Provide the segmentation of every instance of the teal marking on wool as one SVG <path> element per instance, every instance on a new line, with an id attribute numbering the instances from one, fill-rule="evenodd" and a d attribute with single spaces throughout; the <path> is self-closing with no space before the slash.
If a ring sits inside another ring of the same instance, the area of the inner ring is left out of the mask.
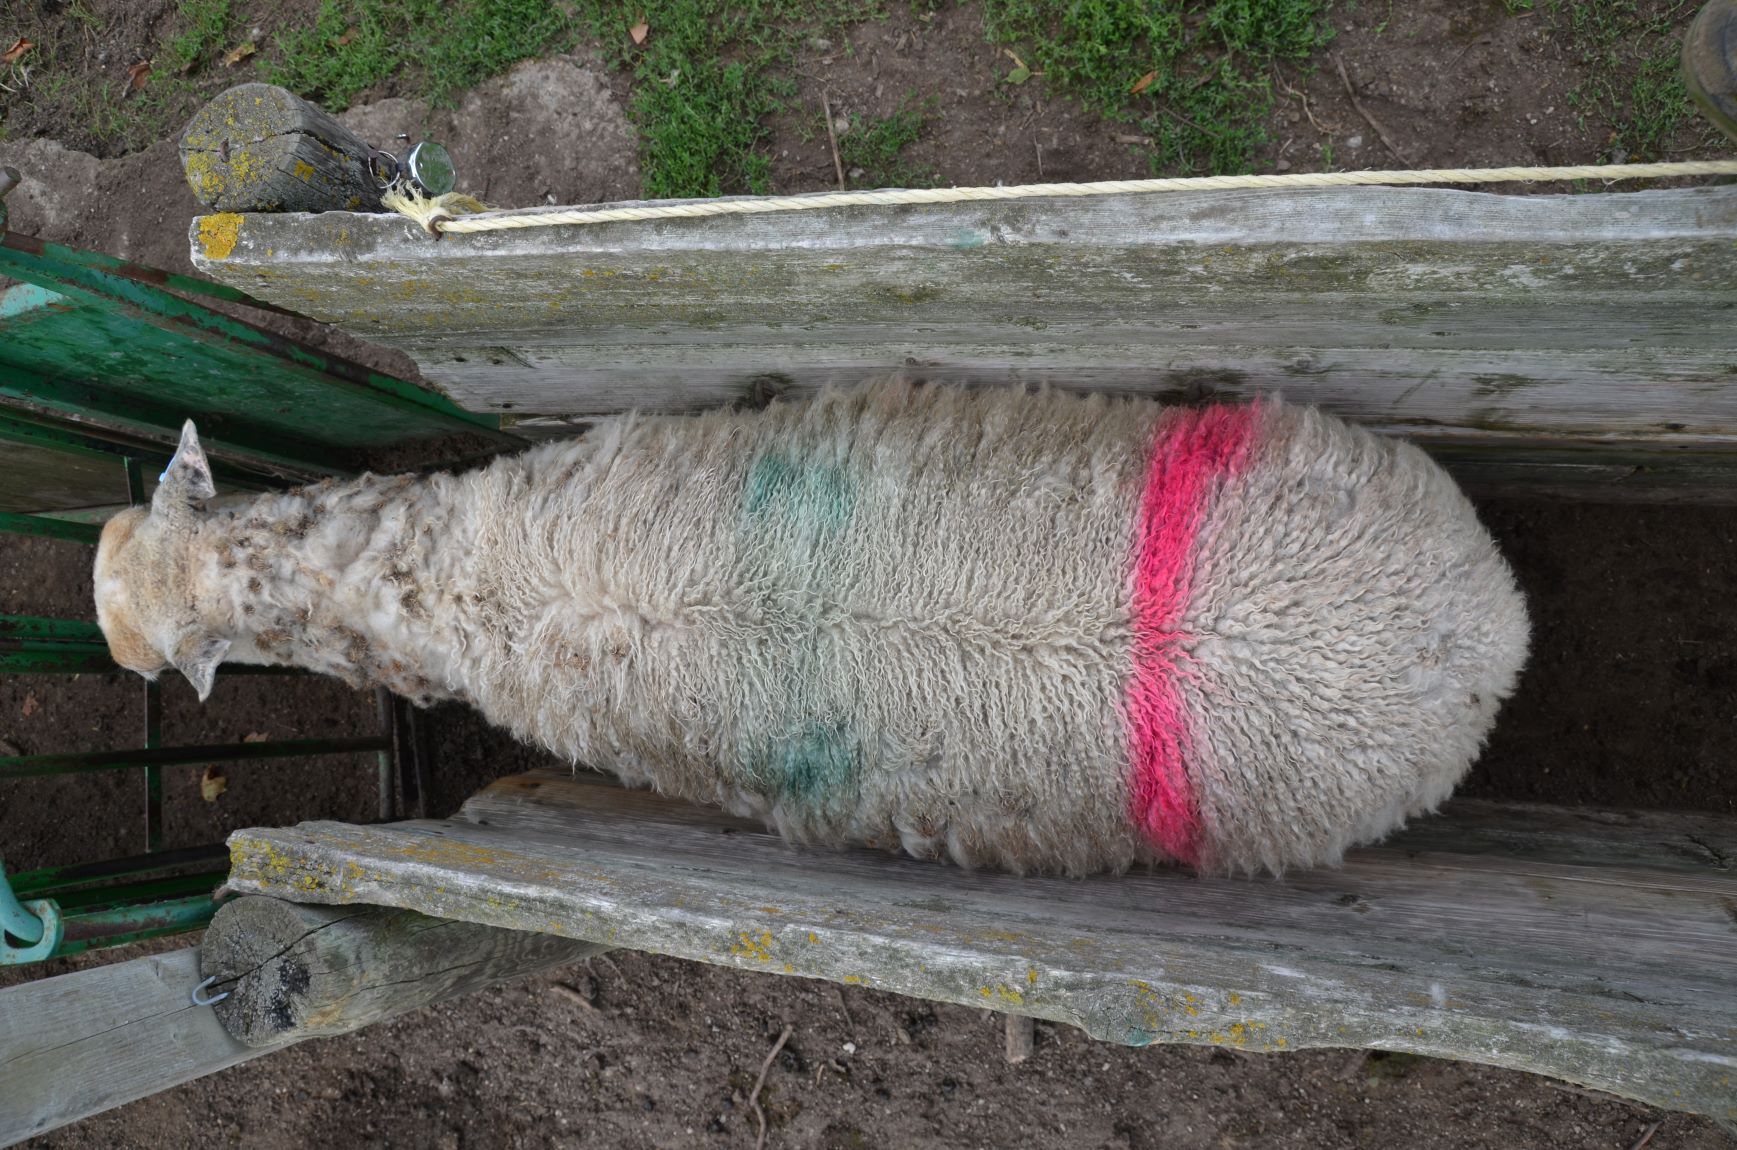
<path id="1" fill-rule="evenodd" d="M 840 533 L 848 523 L 854 510 L 854 487 L 843 468 L 835 464 L 800 462 L 781 452 L 769 451 L 756 460 L 746 480 L 743 506 L 748 519 L 763 526 L 777 518 L 811 529 L 814 538 L 829 539 Z"/>
<path id="2" fill-rule="evenodd" d="M 841 815 L 856 802 L 863 751 L 841 722 L 811 718 L 834 712 L 818 701 L 809 702 L 824 635 L 808 612 L 828 603 L 836 572 L 831 561 L 845 557 L 845 533 L 856 511 L 857 490 L 850 473 L 842 465 L 780 450 L 768 450 L 752 462 L 742 492 L 743 532 L 750 570 L 764 571 L 768 615 L 780 618 L 775 635 L 784 656 L 777 662 L 778 695 L 790 702 L 778 734 L 751 739 L 743 751 L 744 782 L 768 797 L 830 815 Z"/>
<path id="3" fill-rule="evenodd" d="M 988 241 L 987 233 L 968 228 L 961 228 L 955 234 L 952 240 L 952 246 L 959 250 L 969 250 L 984 246 Z"/>
<path id="4" fill-rule="evenodd" d="M 750 763 L 751 773 L 765 794 L 806 806 L 824 807 L 842 801 L 854 801 L 861 760 L 860 747 L 840 726 L 814 722 L 795 735 L 774 739 L 757 761 Z"/>

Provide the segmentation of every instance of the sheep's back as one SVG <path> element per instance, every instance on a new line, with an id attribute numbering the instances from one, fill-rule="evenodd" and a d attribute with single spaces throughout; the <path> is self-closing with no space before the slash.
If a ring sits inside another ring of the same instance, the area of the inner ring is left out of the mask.
<path id="1" fill-rule="evenodd" d="M 481 473 L 475 495 L 490 507 L 478 577 L 497 640 L 478 701 L 494 719 L 569 756 L 671 793 L 766 816 L 794 838 L 876 842 L 971 863 L 1084 872 L 1163 856 L 1231 868 L 1320 860 L 1438 800 L 1474 754 L 1523 649 L 1525 624 L 1507 572 L 1453 484 L 1421 455 L 1306 411 L 1278 406 L 1170 410 L 1142 400 L 893 385 L 776 404 L 765 412 L 606 421 L 581 442 L 539 450 Z"/>

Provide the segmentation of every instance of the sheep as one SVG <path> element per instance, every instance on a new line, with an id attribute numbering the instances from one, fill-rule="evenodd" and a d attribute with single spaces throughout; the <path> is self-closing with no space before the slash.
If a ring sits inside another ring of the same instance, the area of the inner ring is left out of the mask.
<path id="1" fill-rule="evenodd" d="M 643 787 L 763 819 L 797 842 L 875 844 L 972 866 L 1079 874 L 1161 862 L 1243 874 L 1330 863 L 1441 803 L 1476 756 L 1527 655 L 1528 615 L 1510 570 L 1455 483 L 1418 448 L 1279 401 L 1191 408 L 1053 390 L 971 389 L 893 381 L 740 412 L 607 418 L 576 439 L 539 446 L 465 473 L 330 480 L 221 507 L 192 422 L 149 507 L 121 512 L 104 527 L 94 571 L 98 617 L 117 663 L 148 676 L 176 667 L 204 699 L 223 660 L 298 666 L 429 702 L 460 699 L 520 738 Z"/>

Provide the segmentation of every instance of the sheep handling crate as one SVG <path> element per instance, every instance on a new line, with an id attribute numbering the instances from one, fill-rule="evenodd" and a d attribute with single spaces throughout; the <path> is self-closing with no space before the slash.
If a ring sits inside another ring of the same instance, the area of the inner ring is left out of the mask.
<path id="1" fill-rule="evenodd" d="M 373 195 L 367 146 L 288 94 L 249 92 L 240 114 L 252 157 L 188 133 L 182 152 L 202 196 L 226 210 L 194 222 L 195 265 L 224 286 L 407 352 L 456 405 L 415 397 L 414 409 L 527 439 L 566 433 L 601 413 L 743 404 L 891 371 L 986 385 L 1054 382 L 1189 402 L 1276 392 L 1422 444 L 1476 493 L 1596 500 L 1737 502 L 1737 186 L 1523 197 L 1433 189 L 1265 191 L 840 209 L 430 237 L 401 216 L 337 210 Z M 230 837 L 230 892 L 198 947 L 0 991 L 0 1142 L 19 1138 L 313 1036 L 337 1034 L 445 997 L 617 946 L 1004 1011 L 1013 1045 L 1034 1016 L 1075 1025 L 1108 1042 L 1204 1042 L 1266 1052 L 1346 1045 L 1513 1066 L 1737 1126 L 1737 820 L 1708 815 L 1460 801 L 1340 866 L 1249 882 L 1166 871 L 1071 881 L 968 872 L 873 851 L 800 849 L 753 825 L 582 774 L 536 773 L 497 780 L 449 819 L 245 830 Z M 288 178 L 307 147 L 319 150 L 319 169 L 295 188 Z M 210 1010 L 187 1005 L 202 982 L 229 995 Z M 247 197 L 303 212 L 244 211 Z M 234 434 L 227 460 L 261 444 Z"/>

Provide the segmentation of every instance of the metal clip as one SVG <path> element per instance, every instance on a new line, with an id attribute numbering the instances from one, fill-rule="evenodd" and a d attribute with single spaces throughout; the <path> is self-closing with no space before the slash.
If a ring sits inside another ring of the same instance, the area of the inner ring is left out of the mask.
<path id="1" fill-rule="evenodd" d="M 196 1007 L 212 1006 L 230 997 L 232 992 L 228 991 L 208 997 L 203 993 L 211 986 L 218 981 L 218 976 L 210 976 L 193 989 L 191 997 L 192 1005 Z"/>
<path id="2" fill-rule="evenodd" d="M 402 185 L 413 189 L 428 198 L 436 198 L 452 191 L 457 178 L 450 155 L 444 147 L 432 141 L 423 141 L 410 148 L 402 163 L 394 153 L 371 149 L 368 161 L 369 173 L 380 191 L 385 192 Z"/>

